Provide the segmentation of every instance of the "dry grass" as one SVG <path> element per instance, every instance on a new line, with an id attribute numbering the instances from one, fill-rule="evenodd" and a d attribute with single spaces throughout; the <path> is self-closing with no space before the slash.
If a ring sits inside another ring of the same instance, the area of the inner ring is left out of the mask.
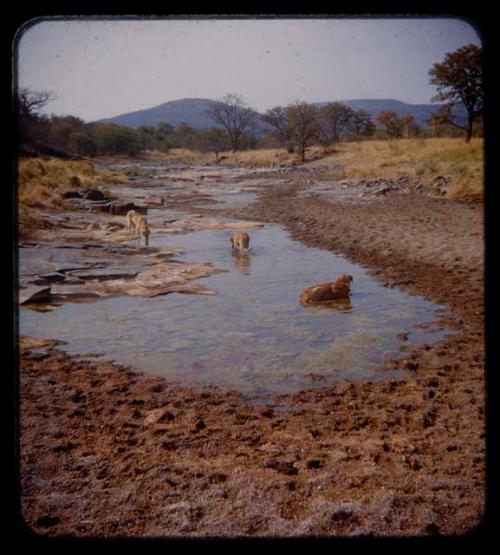
<path id="1" fill-rule="evenodd" d="M 466 143 L 463 138 L 413 138 L 392 140 L 374 140 L 336 144 L 327 155 L 321 146 L 308 147 L 306 154 L 306 163 L 313 166 L 318 164 L 330 167 L 325 176 L 332 178 L 396 178 L 407 175 L 417 178 L 425 185 L 431 187 L 436 177 L 443 176 L 452 178 L 452 186 L 447 194 L 448 198 L 464 198 L 481 201 L 483 193 L 484 172 L 483 167 L 483 139 L 473 138 L 470 143 Z M 219 156 L 225 156 L 223 163 L 251 167 L 269 167 L 273 164 L 290 164 L 298 161 L 297 156 L 289 153 L 284 149 L 260 149 L 237 152 L 224 152 Z M 168 154 L 160 153 L 149 153 L 150 157 L 183 163 L 203 164 L 215 162 L 214 153 L 203 154 L 185 149 L 172 149 Z"/>
<path id="2" fill-rule="evenodd" d="M 146 157 L 152 160 L 155 160 L 169 162 L 176 162 L 186 164 L 205 164 L 215 160 L 215 155 L 211 153 L 203 153 L 183 148 L 173 148 L 167 152 L 167 153 L 155 150 L 149 150 L 145 152 Z"/>
<path id="3" fill-rule="evenodd" d="M 296 160 L 294 156 L 283 149 L 257 149 L 259 150 L 242 151 L 234 153 L 230 152 L 223 153 L 227 157 L 229 162 L 247 167 L 271 167 L 272 164 L 289 164 Z"/>
<path id="4" fill-rule="evenodd" d="M 256 149 L 236 152 L 226 151 L 219 153 L 219 157 L 223 164 L 238 165 L 246 167 L 271 167 L 272 163 L 279 164 L 284 163 L 288 164 L 296 160 L 295 155 L 288 154 L 285 149 Z M 175 148 L 166 153 L 155 151 L 147 151 L 146 156 L 153 160 L 176 162 L 188 164 L 201 164 L 214 163 L 216 159 L 215 153 L 203 153 L 181 148 Z"/>
<path id="5" fill-rule="evenodd" d="M 70 161 L 51 158 L 27 158 L 19 160 L 18 169 L 18 199 L 20 207 L 57 208 L 64 208 L 68 206 L 60 196 L 62 192 L 71 189 L 88 189 L 92 187 L 101 186 L 111 182 L 122 183 L 126 181 L 126 177 L 122 174 L 106 170 L 97 170 L 91 161 Z"/>
<path id="6" fill-rule="evenodd" d="M 452 178 L 452 186 L 447 196 L 453 198 L 470 197 L 476 199 L 482 198 L 484 176 L 483 165 L 483 139 L 476 138 L 467 143 L 462 139 L 454 138 L 428 138 L 424 139 L 403 139 L 388 141 L 369 141 L 336 144 L 336 152 L 322 159 L 321 164 L 332 165 L 331 177 L 395 178 L 405 175 L 419 178 L 424 184 L 431 186 L 438 175 Z"/>
<path id="7" fill-rule="evenodd" d="M 112 182 L 122 182 L 126 180 L 125 176 L 116 172 L 97 170 L 91 161 L 71 161 L 52 158 L 26 158 L 20 160 L 18 164 L 18 198 L 19 232 L 21 237 L 26 237 L 36 230 L 46 226 L 38 213 L 38 209 L 68 209 L 72 206 L 60 196 L 66 190 L 81 190 L 99 186 L 104 189 L 104 184 Z"/>

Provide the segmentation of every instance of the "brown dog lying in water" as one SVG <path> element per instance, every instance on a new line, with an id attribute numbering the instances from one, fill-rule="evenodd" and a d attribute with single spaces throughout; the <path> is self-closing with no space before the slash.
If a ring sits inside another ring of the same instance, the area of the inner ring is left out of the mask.
<path id="1" fill-rule="evenodd" d="M 233 250 L 237 249 L 241 252 L 248 251 L 249 247 L 249 243 L 250 239 L 248 234 L 244 232 L 235 232 L 230 240 Z"/>
<path id="2" fill-rule="evenodd" d="M 304 290 L 300 296 L 301 303 L 306 304 L 321 302 L 339 299 L 348 299 L 350 294 L 350 285 L 353 280 L 352 276 L 345 274 L 343 274 L 334 282 L 325 283 L 312 286 Z"/>

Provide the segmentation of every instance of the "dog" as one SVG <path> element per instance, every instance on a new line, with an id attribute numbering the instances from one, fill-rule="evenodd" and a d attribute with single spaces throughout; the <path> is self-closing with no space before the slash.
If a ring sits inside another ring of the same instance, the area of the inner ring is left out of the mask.
<path id="1" fill-rule="evenodd" d="M 350 293 L 350 285 L 353 280 L 352 276 L 343 273 L 335 282 L 331 282 L 315 285 L 305 289 L 300 296 L 301 303 L 305 304 L 309 304 L 339 299 L 349 299 Z"/>
<path id="2" fill-rule="evenodd" d="M 140 241 L 141 233 L 144 238 L 146 247 L 149 245 L 149 240 L 150 230 L 147 221 L 146 217 L 139 214 L 134 210 L 130 210 L 126 216 L 128 224 L 129 236 L 132 239 L 132 233 L 135 229 L 137 236 L 138 245 L 140 245 Z"/>
<path id="3" fill-rule="evenodd" d="M 237 249 L 241 252 L 248 252 L 250 239 L 248 234 L 244 232 L 235 232 L 230 239 L 233 251 Z"/>

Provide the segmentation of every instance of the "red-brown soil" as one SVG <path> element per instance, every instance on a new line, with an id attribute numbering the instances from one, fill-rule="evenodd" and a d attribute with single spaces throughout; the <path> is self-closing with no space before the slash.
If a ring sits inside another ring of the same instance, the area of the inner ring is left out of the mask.
<path id="1" fill-rule="evenodd" d="M 364 204 L 343 205 L 298 197 L 299 185 L 273 187 L 239 217 L 284 223 L 294 238 L 310 245 L 341 253 L 371 269 L 383 282 L 423 295 L 452 309 L 456 334 L 436 344 L 407 347 L 396 360 L 387 360 L 387 367 L 407 370 L 406 379 L 385 379 L 377 383 L 347 382 L 277 398 L 275 408 L 251 405 L 240 393 L 209 387 L 195 389 L 175 387 L 160 378 L 137 373 L 115 365 L 69 357 L 62 346 L 23 340 L 20 346 L 20 438 L 21 510 L 27 526 L 39 534 L 89 536 L 216 537 L 461 534 L 478 526 L 485 512 L 485 402 L 482 207 L 420 196 L 387 198 Z"/>

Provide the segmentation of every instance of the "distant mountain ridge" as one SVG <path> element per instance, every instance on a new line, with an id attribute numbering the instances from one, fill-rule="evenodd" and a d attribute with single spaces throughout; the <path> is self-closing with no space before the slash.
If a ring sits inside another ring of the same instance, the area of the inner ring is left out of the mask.
<path id="1" fill-rule="evenodd" d="M 131 112 L 99 120 L 98 123 L 114 123 L 137 129 L 140 125 L 155 126 L 164 121 L 174 126 L 184 123 L 196 129 L 210 128 L 215 124 L 206 111 L 217 101 L 201 98 L 186 98 L 167 102 L 151 108 Z M 392 99 L 357 99 L 353 100 L 346 100 L 330 101 L 343 103 L 356 110 L 364 108 L 373 118 L 383 111 L 394 111 L 399 117 L 406 114 L 413 114 L 418 125 L 422 126 L 426 124 L 428 117 L 439 109 L 440 105 L 436 104 L 411 104 Z M 456 109 L 458 123 L 464 123 L 466 116 L 466 111 L 463 106 Z M 316 102 L 315 105 L 321 106 L 330 102 Z M 263 127 L 267 127 L 264 123 L 260 123 Z"/>
<path id="2" fill-rule="evenodd" d="M 135 111 L 99 120 L 98 123 L 114 123 L 137 129 L 140 125 L 153 126 L 163 122 L 176 126 L 183 122 L 196 129 L 200 129 L 214 126 L 213 122 L 207 113 L 208 109 L 214 104 L 214 100 L 199 98 L 187 98 L 167 102 L 152 108 Z"/>

